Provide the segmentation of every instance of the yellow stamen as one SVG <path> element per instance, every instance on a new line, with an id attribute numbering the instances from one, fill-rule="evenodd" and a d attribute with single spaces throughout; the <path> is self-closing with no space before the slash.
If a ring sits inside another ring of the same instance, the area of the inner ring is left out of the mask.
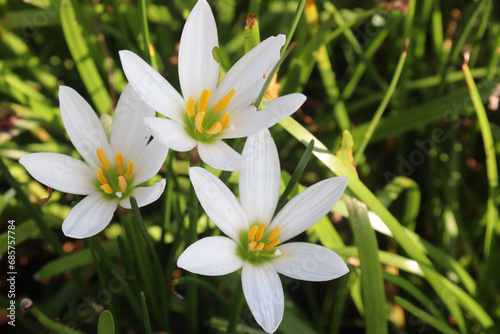
<path id="1" fill-rule="evenodd" d="M 198 112 L 195 119 L 195 126 L 198 132 L 202 133 L 203 132 L 203 128 L 202 124 L 205 116 L 205 112 Z"/>
<path id="2" fill-rule="evenodd" d="M 124 170 L 124 159 L 121 153 L 117 152 L 115 158 L 118 164 L 117 169 L 117 174 L 122 174 Z"/>
<path id="3" fill-rule="evenodd" d="M 186 110 L 188 115 L 191 117 L 195 115 L 194 106 L 195 101 L 193 97 L 191 96 L 188 100 L 186 106 Z"/>
<path id="4" fill-rule="evenodd" d="M 269 241 L 273 241 L 277 236 L 279 232 L 280 228 L 278 225 L 275 229 L 270 235 L 268 239 Z"/>
<path id="5" fill-rule="evenodd" d="M 110 167 L 110 165 L 101 147 L 97 151 L 97 156 L 101 164 L 105 170 L 108 170 Z"/>
<path id="6" fill-rule="evenodd" d="M 212 135 L 219 133 L 222 129 L 222 126 L 220 122 L 217 122 L 211 127 L 209 131 L 206 132 L 207 134 Z"/>
<path id="7" fill-rule="evenodd" d="M 128 169 L 125 175 L 124 176 L 125 179 L 130 179 L 133 173 L 134 169 L 134 164 L 133 160 L 130 160 L 129 163 Z"/>
<path id="8" fill-rule="evenodd" d="M 266 224 L 264 221 L 261 226 L 259 228 L 256 235 L 256 241 L 260 241 L 262 239 L 264 232 L 265 226 L 266 228 Z"/>
<path id="9" fill-rule="evenodd" d="M 208 102 L 211 94 L 211 90 L 203 90 L 203 91 L 198 102 L 198 113 L 205 112 L 206 112 L 208 106 Z"/>
<path id="10" fill-rule="evenodd" d="M 103 174 L 103 170 L 100 168 L 98 168 L 97 171 L 98 180 L 103 184 L 107 184 L 108 182 L 104 175 Z"/>
<path id="11" fill-rule="evenodd" d="M 251 241 L 253 242 L 249 243 L 248 248 L 249 246 L 249 250 L 253 251 L 255 247 L 257 244 L 255 241 Z"/>
<path id="12" fill-rule="evenodd" d="M 228 124 L 230 119 L 230 115 L 226 112 L 222 117 L 219 122 L 221 123 L 222 127 L 222 129 L 225 129 L 226 128 Z"/>
<path id="13" fill-rule="evenodd" d="M 265 250 L 268 251 L 275 247 L 275 246 L 279 244 L 280 240 L 278 239 L 274 239 L 270 244 L 265 247 Z"/>
<path id="14" fill-rule="evenodd" d="M 260 242 L 262 243 L 260 243 L 253 249 L 256 251 L 261 251 L 264 247 L 264 243 Z"/>
<path id="15" fill-rule="evenodd" d="M 100 187 L 104 192 L 108 194 L 112 194 L 113 192 L 113 190 L 110 185 L 106 183 L 106 184 L 101 185 Z"/>
<path id="16" fill-rule="evenodd" d="M 248 234 L 248 238 L 250 241 L 254 241 L 256 233 L 257 233 L 258 227 L 256 224 L 255 226 L 254 226 L 249 230 Z"/>
<path id="17" fill-rule="evenodd" d="M 120 176 L 118 177 L 120 192 L 123 193 L 126 191 L 127 187 L 127 183 L 124 177 L 125 176 Z"/>
<path id="18" fill-rule="evenodd" d="M 151 57 L 154 57 L 155 55 L 155 51 L 154 47 L 152 43 L 149 43 L 149 52 Z"/>
<path id="19" fill-rule="evenodd" d="M 228 94 L 217 103 L 213 109 L 214 111 L 218 113 L 224 110 L 226 110 L 225 109 L 232 98 L 236 91 L 234 88 L 228 93 Z"/>

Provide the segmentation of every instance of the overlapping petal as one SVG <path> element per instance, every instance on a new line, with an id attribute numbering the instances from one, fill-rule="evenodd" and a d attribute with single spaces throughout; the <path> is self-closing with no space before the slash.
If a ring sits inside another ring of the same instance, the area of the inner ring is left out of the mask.
<path id="1" fill-rule="evenodd" d="M 192 244 L 182 253 L 177 262 L 177 266 L 193 273 L 211 276 L 216 276 L 228 274 L 240 269 L 243 265 L 243 260 L 236 255 L 236 251 L 239 246 L 236 242 L 226 237 L 218 236 L 214 236 L 204 238 Z"/>
<path id="2" fill-rule="evenodd" d="M 146 126 L 157 140 L 161 141 L 163 144 L 176 151 L 182 152 L 192 150 L 196 145 L 196 141 L 188 135 L 183 125 L 175 121 L 163 118 L 149 117 L 144 119 L 144 122 Z"/>
<path id="3" fill-rule="evenodd" d="M 178 58 L 178 63 L 179 77 L 182 93 L 186 101 L 192 96 L 197 100 L 204 89 L 214 90 L 217 84 L 219 75 L 219 65 L 215 60 L 212 54 L 214 47 L 218 47 L 217 27 L 210 7 L 205 0 L 199 0 L 192 10 L 184 26 L 180 42 Z"/>
<path id="4" fill-rule="evenodd" d="M 61 115 L 66 131 L 70 139 L 74 146 L 87 163 L 93 167 L 99 167 L 100 163 L 97 157 L 96 151 L 101 147 L 106 156 L 111 156 L 113 155 L 105 132 L 97 116 L 91 107 L 76 91 L 69 87 L 64 86 L 60 86 L 59 91 L 59 96 Z"/>
<path id="5" fill-rule="evenodd" d="M 114 153 L 119 152 L 123 155 L 125 162 L 133 159 L 144 149 L 150 137 L 150 133 L 142 121 L 146 117 L 151 117 L 155 116 L 155 111 L 142 101 L 142 100 L 135 92 L 129 83 L 123 91 L 119 99 L 114 115 L 110 138 L 110 143 Z"/>
<path id="6" fill-rule="evenodd" d="M 64 221 L 62 227 L 63 232 L 66 236 L 79 239 L 90 237 L 100 232 L 108 225 L 112 218 L 113 214 L 117 207 L 118 201 L 112 201 L 104 200 L 101 193 L 94 193 L 86 197 L 73 207 Z"/>
<path id="7" fill-rule="evenodd" d="M 271 263 L 277 272 L 292 278 L 309 281 L 325 281 L 337 278 L 350 271 L 341 257 L 334 252 L 325 247 L 309 243 L 295 242 L 291 242 L 279 246 L 280 256 L 275 258 Z"/>
<path id="8" fill-rule="evenodd" d="M 43 184 L 54 189 L 68 193 L 82 195 L 90 194 L 99 190 L 93 183 L 96 177 L 95 171 L 85 163 L 72 157 L 66 155 L 54 153 L 32 153 L 20 158 L 19 163 L 24 166 L 31 176 Z"/>
<path id="9" fill-rule="evenodd" d="M 286 39 L 284 35 L 279 35 L 270 37 L 265 40 L 248 52 L 233 65 L 227 73 L 217 88 L 213 95 L 213 101 L 219 101 L 234 88 L 236 92 L 226 108 L 232 114 L 247 107 L 254 102 L 265 82 L 266 78 L 280 58 L 280 49 L 284 44 Z"/>
<path id="10" fill-rule="evenodd" d="M 269 263 L 265 263 L 255 266 L 249 263 L 244 263 L 242 271 L 242 285 L 246 301 L 254 318 L 257 322 L 266 332 L 271 333 L 275 332 L 282 320 L 284 311 L 284 297 L 282 285 L 276 270 Z"/>
<path id="11" fill-rule="evenodd" d="M 200 157 L 205 163 L 214 168 L 227 171 L 236 171 L 240 169 L 245 163 L 245 159 L 225 142 L 219 140 L 211 144 L 202 143 L 198 143 L 198 150 Z"/>
<path id="12" fill-rule="evenodd" d="M 178 92 L 171 86 L 169 82 L 154 69 L 137 55 L 130 51 L 126 50 L 119 51 L 123 69 L 128 80 L 136 92 L 141 98 L 146 103 L 153 109 L 168 117 L 182 123 L 182 113 L 185 108 L 185 102 Z"/>
<path id="13" fill-rule="evenodd" d="M 303 94 L 295 93 L 280 97 L 272 101 L 264 102 L 265 108 L 259 111 L 253 106 L 248 107 L 241 112 L 235 114 L 231 114 L 231 125 L 223 132 L 222 137 L 226 139 L 231 138 L 236 138 L 248 136 L 256 133 L 260 131 L 271 127 L 286 117 L 294 113 L 305 102 L 306 98 Z"/>
<path id="14" fill-rule="evenodd" d="M 242 155 L 247 162 L 240 171 L 239 183 L 240 195 L 240 200 L 247 216 L 250 224 L 266 222 L 269 223 L 273 217 L 279 197 L 281 181 L 279 159 L 277 149 L 271 136 L 270 132 L 266 129 L 255 135 L 249 137 L 245 145 Z"/>
<path id="15" fill-rule="evenodd" d="M 204 169 L 199 167 L 191 167 L 189 170 L 190 179 L 200 203 L 208 216 L 219 228 L 225 234 L 235 241 L 239 241 L 240 232 L 248 228 L 247 218 L 240 204 L 234 195 L 221 180 L 211 173 Z"/>
<path id="16" fill-rule="evenodd" d="M 164 179 L 156 183 L 152 186 L 148 187 L 138 187 L 133 190 L 131 195 L 136 199 L 139 208 L 150 204 L 155 201 L 161 196 L 165 188 L 166 180 Z M 120 206 L 127 209 L 131 209 L 130 197 L 128 197 L 123 199 L 119 201 Z"/>
<path id="17" fill-rule="evenodd" d="M 309 187 L 289 201 L 277 215 L 273 220 L 270 227 L 280 226 L 279 236 L 281 243 L 292 238 L 301 233 L 319 221 L 323 216 L 327 214 L 340 198 L 344 191 L 347 185 L 348 177 L 336 177 L 321 181 Z"/>
<path id="18" fill-rule="evenodd" d="M 134 162 L 134 174 L 135 176 L 133 185 L 137 185 L 146 181 L 150 180 L 153 176 L 157 174 L 164 162 L 167 156 L 168 152 L 168 148 L 157 140 L 153 139 L 135 159 Z"/>

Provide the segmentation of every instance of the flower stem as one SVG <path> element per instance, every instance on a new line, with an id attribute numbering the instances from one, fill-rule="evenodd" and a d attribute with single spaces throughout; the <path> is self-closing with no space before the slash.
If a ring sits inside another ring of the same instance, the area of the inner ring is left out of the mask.
<path id="1" fill-rule="evenodd" d="M 154 248 L 153 242 L 148 232 L 141 215 L 138 206 L 136 199 L 134 197 L 130 197 L 130 204 L 131 202 L 133 220 L 138 226 L 153 260 L 153 269 L 157 278 L 158 278 L 159 282 L 158 286 L 159 290 L 160 305 L 162 317 L 161 317 L 163 325 L 166 329 L 169 323 L 168 319 L 167 302 L 167 295 L 165 287 L 165 280 L 164 276 L 159 259 Z"/>
<path id="2" fill-rule="evenodd" d="M 238 290 L 237 290 L 230 320 L 227 330 L 228 334 L 236 334 L 236 332 L 238 321 L 244 301 L 245 300 L 241 281 L 238 285 Z"/>
<path id="3" fill-rule="evenodd" d="M 284 46 L 282 49 L 281 55 L 283 56 L 289 45 L 296 29 L 306 3 L 306 0 L 300 0 L 299 5 L 298 3 L 297 9 L 295 13 L 294 19 L 286 36 L 286 41 Z"/>
<path id="4" fill-rule="evenodd" d="M 198 333 L 198 287 L 194 284 L 187 284 L 188 309 L 189 329 L 188 333 Z M 190 197 L 192 200 L 189 216 L 189 226 L 186 241 L 189 246 L 197 240 L 197 232 L 198 210 L 198 201 L 193 187 L 191 183 L 190 190 Z"/>
<path id="5" fill-rule="evenodd" d="M 132 220 L 131 214 L 127 214 L 119 217 L 124 227 L 129 246 L 132 251 L 132 256 L 137 268 L 140 278 L 142 284 L 141 288 L 144 290 L 145 294 L 150 302 L 154 301 L 155 292 L 154 292 L 152 280 L 153 276 L 151 267 L 149 262 L 143 251 L 145 244 L 138 236 L 139 233 L 137 225 Z M 159 320 L 163 318 L 159 308 L 154 307 L 152 311 L 156 320 Z"/>
<path id="6" fill-rule="evenodd" d="M 143 51 L 147 56 L 148 61 L 154 69 L 158 70 L 158 65 L 156 61 L 155 54 L 153 46 L 150 42 L 149 30 L 147 21 L 147 17 L 146 0 L 141 0 L 141 19 L 143 39 Z"/>

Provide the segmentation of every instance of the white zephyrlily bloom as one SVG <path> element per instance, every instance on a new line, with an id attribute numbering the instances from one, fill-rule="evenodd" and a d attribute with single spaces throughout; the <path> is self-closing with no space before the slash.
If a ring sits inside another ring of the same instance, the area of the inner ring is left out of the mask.
<path id="1" fill-rule="evenodd" d="M 168 118 L 146 118 L 145 123 L 155 137 L 173 150 L 180 151 L 189 151 L 197 146 L 201 159 L 210 166 L 224 170 L 238 170 L 244 162 L 243 158 L 221 139 L 245 137 L 270 127 L 297 110 L 307 98 L 301 94 L 290 94 L 265 103 L 265 108 L 259 111 L 253 105 L 268 76 L 280 57 L 280 50 L 285 42 L 285 35 L 269 37 L 246 54 L 230 69 L 218 85 L 219 63 L 214 59 L 213 52 L 218 46 L 218 40 L 216 24 L 210 7 L 205 0 L 199 0 L 191 12 L 184 27 L 181 38 L 178 56 L 178 70 L 182 97 L 160 74 L 134 53 L 125 50 L 119 52 L 126 77 L 135 90 L 147 104 Z"/>
<path id="2" fill-rule="evenodd" d="M 248 163 L 240 170 L 239 186 L 241 205 L 229 189 L 216 177 L 204 169 L 197 167 L 190 168 L 189 175 L 199 200 L 206 213 L 212 220 L 228 237 L 220 236 L 206 237 L 189 246 L 179 257 L 177 265 L 193 273 L 212 276 L 228 274 L 242 268 L 241 272 L 243 291 L 249 307 L 255 319 L 264 330 L 271 333 L 277 329 L 282 319 L 284 310 L 284 299 L 283 290 L 278 273 L 300 280 L 321 281 L 333 279 L 345 274 L 349 271 L 343 260 L 334 252 L 322 246 L 300 242 L 283 243 L 301 233 L 319 221 L 337 202 L 345 189 L 348 179 L 344 177 L 334 177 L 317 183 L 299 194 L 289 201 L 273 219 L 280 193 L 280 169 L 277 149 L 267 129 L 248 138 L 242 154 Z"/>
<path id="3" fill-rule="evenodd" d="M 143 122 L 144 117 L 154 115 L 154 110 L 148 107 L 135 93 L 131 86 L 127 85 L 118 102 L 109 140 L 97 116 L 89 104 L 74 90 L 62 85 L 59 90 L 60 107 L 62 120 L 69 138 L 85 162 L 64 154 L 52 153 L 31 153 L 18 160 L 37 181 L 60 191 L 80 195 L 88 195 L 73 208 L 63 222 L 62 228 L 64 235 L 75 238 L 85 238 L 97 234 L 109 224 L 118 205 L 127 209 L 131 208 L 129 197 L 134 196 L 137 200 L 139 207 L 147 205 L 158 199 L 163 192 L 165 185 L 164 179 L 149 187 L 140 187 L 139 185 L 151 179 L 158 172 L 168 153 L 168 148 L 155 139 L 148 143 L 150 135 Z"/>

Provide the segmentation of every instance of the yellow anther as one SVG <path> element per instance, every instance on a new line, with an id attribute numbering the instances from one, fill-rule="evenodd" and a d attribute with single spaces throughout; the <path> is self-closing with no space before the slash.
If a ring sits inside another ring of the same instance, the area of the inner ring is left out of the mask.
<path id="1" fill-rule="evenodd" d="M 205 116 L 205 112 L 200 112 L 196 115 L 195 122 L 195 126 L 197 131 L 201 133 L 203 132 L 203 128 L 202 124 Z"/>
<path id="2" fill-rule="evenodd" d="M 206 132 L 207 134 L 212 135 L 219 133 L 222 129 L 222 126 L 220 122 L 216 122 L 210 129 L 210 130 Z"/>
<path id="3" fill-rule="evenodd" d="M 105 170 L 108 170 L 110 167 L 110 165 L 101 147 L 97 151 L 97 156 L 101 164 Z"/>
<path id="4" fill-rule="evenodd" d="M 270 235 L 268 239 L 269 241 L 273 241 L 277 236 L 279 232 L 280 228 L 278 225 Z"/>
<path id="5" fill-rule="evenodd" d="M 274 239 L 270 244 L 265 247 L 265 250 L 268 251 L 272 249 L 277 245 L 279 244 L 280 240 L 278 239 Z"/>
<path id="6" fill-rule="evenodd" d="M 188 100 L 186 104 L 186 108 L 187 114 L 191 117 L 195 115 L 194 105 L 195 101 L 193 97 L 191 96 Z"/>
<path id="7" fill-rule="evenodd" d="M 120 192 L 123 193 L 126 191 L 127 187 L 127 183 L 124 177 L 125 176 L 120 176 L 118 177 Z"/>
<path id="8" fill-rule="evenodd" d="M 211 94 L 211 90 L 203 90 L 203 91 L 198 102 L 198 113 L 205 112 L 206 112 L 208 106 L 208 102 Z"/>
<path id="9" fill-rule="evenodd" d="M 113 192 L 113 190 L 110 185 L 106 183 L 106 184 L 101 185 L 100 187 L 104 192 L 108 194 L 112 194 Z"/>
<path id="10" fill-rule="evenodd" d="M 104 175 L 103 176 L 103 172 L 102 168 L 98 168 L 97 171 L 98 180 L 103 184 L 107 184 L 108 182 Z"/>
<path id="11" fill-rule="evenodd" d="M 253 251 L 255 247 L 257 244 L 255 241 L 251 241 L 253 242 L 249 243 L 248 248 L 249 246 L 249 250 Z"/>
<path id="12" fill-rule="evenodd" d="M 230 118 L 230 116 L 226 111 L 222 117 L 219 122 L 221 123 L 222 127 L 222 129 L 224 129 L 228 126 Z"/>
<path id="13" fill-rule="evenodd" d="M 248 238 L 250 241 L 254 241 L 256 233 L 257 233 L 258 227 L 259 226 L 255 225 L 251 228 L 250 229 L 248 233 Z"/>
<path id="14" fill-rule="evenodd" d="M 254 249 L 254 251 L 261 251 L 264 247 L 265 246 L 264 243 L 262 243 L 262 242 L 258 244 Z"/>
<path id="15" fill-rule="evenodd" d="M 115 158 L 118 164 L 117 169 L 117 174 L 123 174 L 124 168 L 124 159 L 121 153 L 117 152 Z"/>
<path id="16" fill-rule="evenodd" d="M 134 164 L 133 160 L 130 160 L 129 163 L 128 169 L 124 176 L 125 179 L 130 179 L 132 176 L 134 169 Z"/>
<path id="17" fill-rule="evenodd" d="M 266 224 L 264 221 L 261 226 L 259 228 L 256 235 L 256 241 L 260 241 L 262 239 L 264 232 L 265 226 L 266 228 Z"/>
<path id="18" fill-rule="evenodd" d="M 226 95 L 226 96 L 219 101 L 218 102 L 213 109 L 214 111 L 218 113 L 226 109 L 226 108 L 228 104 L 232 98 L 236 91 L 234 88 Z"/>

